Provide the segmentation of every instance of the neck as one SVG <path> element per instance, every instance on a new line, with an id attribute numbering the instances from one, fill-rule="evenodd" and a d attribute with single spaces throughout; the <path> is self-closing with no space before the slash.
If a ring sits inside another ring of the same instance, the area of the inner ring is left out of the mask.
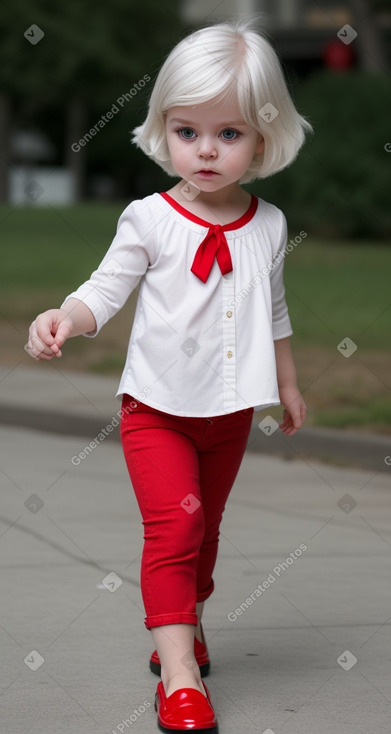
<path id="1" fill-rule="evenodd" d="M 218 210 L 230 209 L 243 206 L 249 205 L 251 196 L 248 192 L 244 190 L 237 184 L 233 184 L 217 191 L 210 192 L 206 191 L 200 191 L 193 200 L 195 205 L 202 207 Z M 177 194 L 185 207 L 188 202 L 180 191 L 188 183 L 184 180 L 182 180 L 172 188 L 168 193 Z"/>

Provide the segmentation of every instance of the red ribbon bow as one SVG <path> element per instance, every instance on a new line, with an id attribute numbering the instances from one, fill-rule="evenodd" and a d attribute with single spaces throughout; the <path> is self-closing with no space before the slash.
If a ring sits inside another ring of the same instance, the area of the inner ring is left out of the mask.
<path id="1" fill-rule="evenodd" d="M 200 244 L 198 248 L 192 264 L 191 271 L 204 283 L 207 281 L 215 259 L 216 258 L 222 274 L 225 275 L 233 270 L 232 262 L 228 245 L 223 229 L 221 225 L 211 225 L 204 239 Z"/>

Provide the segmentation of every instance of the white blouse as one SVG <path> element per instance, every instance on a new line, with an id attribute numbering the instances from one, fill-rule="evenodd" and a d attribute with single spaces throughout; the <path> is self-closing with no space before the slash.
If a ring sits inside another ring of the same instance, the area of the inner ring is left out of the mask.
<path id="1" fill-rule="evenodd" d="M 120 216 L 116 235 L 101 263 L 88 280 L 66 298 L 61 307 L 71 298 L 81 299 L 93 313 L 97 326 L 94 332 L 84 333 L 85 337 L 95 337 L 106 322 L 122 307 L 133 290 L 140 284 L 135 315 L 124 368 L 116 396 L 120 401 L 124 392 L 159 410 L 179 416 L 208 417 L 226 414 L 253 406 L 257 410 L 280 403 L 277 382 L 274 341 L 291 335 L 292 331 L 285 298 L 283 271 L 287 233 L 285 216 L 277 207 L 253 195 L 248 212 L 224 229 L 234 270 L 223 276 L 216 259 L 205 284 L 190 270 L 198 247 L 207 234 L 210 224 L 189 212 L 167 194 L 155 193 L 141 200 L 134 200 Z"/>

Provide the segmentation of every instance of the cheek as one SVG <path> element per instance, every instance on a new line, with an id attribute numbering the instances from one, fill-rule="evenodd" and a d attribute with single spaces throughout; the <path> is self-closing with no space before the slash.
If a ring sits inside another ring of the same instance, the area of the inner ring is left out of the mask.
<path id="1" fill-rule="evenodd" d="M 226 159 L 228 164 L 231 168 L 240 168 L 243 164 L 247 157 L 247 151 L 245 147 L 237 146 L 229 151 L 226 155 Z"/>
<path id="2" fill-rule="evenodd" d="M 254 157 L 257 153 L 257 146 L 255 142 L 249 140 L 245 150 L 243 152 L 243 159 L 245 159 L 246 160 L 248 165 L 250 165 Z"/>
<path id="3" fill-rule="evenodd" d="M 176 137 L 170 137 L 172 138 L 168 140 L 168 146 L 171 151 L 173 155 L 179 156 L 186 155 L 186 151 L 185 147 L 180 139 Z"/>

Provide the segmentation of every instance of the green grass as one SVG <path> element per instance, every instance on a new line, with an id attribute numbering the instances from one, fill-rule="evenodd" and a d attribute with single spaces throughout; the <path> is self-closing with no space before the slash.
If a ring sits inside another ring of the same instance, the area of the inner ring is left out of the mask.
<path id="1" fill-rule="evenodd" d="M 309 344 L 327 346 L 338 344 L 347 335 L 363 349 L 390 350 L 391 310 L 389 291 L 389 274 L 391 270 L 391 248 L 370 242 L 358 244 L 338 241 L 324 242 L 312 239 L 310 235 L 287 255 L 285 262 L 286 295 L 297 344 Z M 71 207 L 24 208 L 4 206 L 0 207 L 1 257 L 0 281 L 3 313 L 10 315 L 7 297 L 14 303 L 21 291 L 27 296 L 45 292 L 62 299 L 86 279 L 99 263 L 114 237 L 118 218 L 127 202 L 112 204 L 87 203 Z"/>
<path id="2" fill-rule="evenodd" d="M 1 256 L 0 285 L 3 293 L 8 290 L 23 288 L 32 292 L 46 288 L 52 291 L 65 289 L 69 292 L 87 278 L 100 261 L 114 237 L 118 218 L 126 204 L 100 205 L 92 203 L 63 208 L 59 207 L 35 208 L 0 206 Z"/>
<path id="3" fill-rule="evenodd" d="M 307 238 L 285 258 L 285 276 L 286 296 L 297 343 L 308 343 L 326 346 L 336 345 L 348 335 L 362 350 L 372 349 L 391 351 L 391 341 L 389 337 L 391 327 L 391 303 L 390 292 L 391 248 L 370 242 L 357 244 L 338 241 L 322 242 Z"/>
<path id="4" fill-rule="evenodd" d="M 329 427 L 344 428 L 349 428 L 355 426 L 362 426 L 366 427 L 370 425 L 385 426 L 391 426 L 391 403 L 380 398 L 369 401 L 356 400 L 356 404 L 345 408 L 338 408 L 332 411 L 320 410 L 316 410 L 316 421 L 318 425 Z"/>
<path id="5" fill-rule="evenodd" d="M 390 374 L 391 316 L 389 277 L 391 270 L 391 248 L 375 243 L 314 240 L 310 234 L 285 257 L 286 294 L 294 335 L 292 342 L 301 380 L 309 406 L 309 424 L 391 432 Z M 115 234 L 118 218 L 128 202 L 113 204 L 87 203 L 71 207 L 25 208 L 0 206 L 0 317 L 8 354 L 19 353 L 24 333 L 37 313 L 60 304 L 66 296 L 88 278 L 106 252 Z M 119 376 L 123 367 L 128 336 L 129 321 L 133 316 L 137 293 L 133 294 L 123 310 L 105 328 L 99 340 L 70 340 L 66 350 L 67 358 L 72 360 L 72 368 Z M 346 361 L 335 347 L 346 337 L 350 337 L 359 346 L 356 354 Z"/>

